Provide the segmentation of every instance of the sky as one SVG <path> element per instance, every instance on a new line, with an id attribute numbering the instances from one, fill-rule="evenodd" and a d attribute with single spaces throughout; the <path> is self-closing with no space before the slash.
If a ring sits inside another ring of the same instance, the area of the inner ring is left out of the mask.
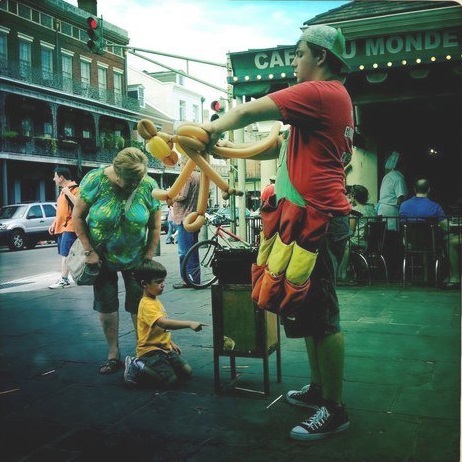
<path id="1" fill-rule="evenodd" d="M 130 45 L 155 51 L 194 58 L 219 63 L 226 63 L 227 52 L 245 51 L 254 48 L 269 48 L 274 46 L 295 44 L 301 33 L 300 28 L 304 22 L 319 14 L 343 5 L 348 1 L 277 1 L 255 0 L 251 1 L 237 0 L 98 0 L 98 16 L 102 16 L 104 20 L 127 30 L 130 40 Z M 152 54 L 146 54 L 153 60 L 190 73 L 221 88 L 226 88 L 226 71 L 218 67 L 190 62 L 187 69 L 185 61 Z M 190 80 L 187 84 L 210 101 L 224 95 L 216 90 Z M 155 71 L 166 70 L 129 54 L 129 65 L 142 70 Z M 76 6 L 78 0 L 66 0 Z"/>

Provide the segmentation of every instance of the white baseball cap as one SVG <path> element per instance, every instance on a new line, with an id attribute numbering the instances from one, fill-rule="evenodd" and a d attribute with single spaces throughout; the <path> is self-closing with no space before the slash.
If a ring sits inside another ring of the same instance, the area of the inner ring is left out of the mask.
<path id="1" fill-rule="evenodd" d="M 343 56 L 345 52 L 345 39 L 341 31 L 330 26 L 324 25 L 313 25 L 307 27 L 303 32 L 299 40 L 300 41 L 305 41 L 321 47 L 327 50 L 331 53 L 343 64 L 341 72 L 348 72 L 350 68 Z"/>

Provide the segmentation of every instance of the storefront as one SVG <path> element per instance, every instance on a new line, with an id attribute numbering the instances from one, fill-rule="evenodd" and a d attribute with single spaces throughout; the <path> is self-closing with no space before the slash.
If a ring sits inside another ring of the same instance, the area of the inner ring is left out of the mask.
<path id="1" fill-rule="evenodd" d="M 376 202 L 385 160 L 391 151 L 396 150 L 404 156 L 405 174 L 410 190 L 415 179 L 424 175 L 431 181 L 433 196 L 451 214 L 460 214 L 460 189 L 462 166 L 462 138 L 460 134 L 462 126 L 462 6 L 456 2 L 399 2 L 352 2 L 308 21 L 303 25 L 326 24 L 341 28 L 346 38 L 346 57 L 352 70 L 344 82 L 354 102 L 356 131 L 354 140 L 355 148 L 351 166 L 347 173 L 347 184 L 362 184 L 368 188 L 371 202 Z M 232 72 L 228 82 L 233 85 L 234 97 L 250 98 L 260 96 L 295 83 L 293 71 L 290 65 L 293 58 L 294 45 L 259 50 L 252 50 L 229 54 Z"/>

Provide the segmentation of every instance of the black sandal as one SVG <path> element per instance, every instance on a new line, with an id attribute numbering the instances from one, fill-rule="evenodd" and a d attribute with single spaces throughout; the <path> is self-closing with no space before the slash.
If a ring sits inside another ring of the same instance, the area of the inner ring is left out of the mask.
<path id="1" fill-rule="evenodd" d="M 99 373 L 105 375 L 111 374 L 116 372 L 123 367 L 123 364 L 120 358 L 110 358 L 112 359 L 107 359 L 104 363 L 100 365 L 99 369 Z"/>

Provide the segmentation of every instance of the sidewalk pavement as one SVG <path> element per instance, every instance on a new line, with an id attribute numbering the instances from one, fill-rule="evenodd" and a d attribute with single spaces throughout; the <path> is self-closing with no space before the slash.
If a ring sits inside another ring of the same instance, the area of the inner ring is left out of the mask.
<path id="1" fill-rule="evenodd" d="M 172 290 L 172 284 L 178 281 L 176 246 L 163 246 L 159 260 L 169 269 L 168 285 L 161 298 L 171 318 L 201 320 L 211 325 L 198 334 L 186 329 L 172 333 L 194 371 L 194 378 L 187 386 L 169 391 L 127 388 L 123 381 L 123 370 L 107 377 L 98 373 L 98 367 L 107 353 L 97 315 L 91 310 L 92 292 L 88 286 L 53 291 L 33 284 L 32 290 L 0 289 L 0 359 L 1 452 L 3 461 L 133 461 L 220 462 L 240 460 L 255 462 L 273 460 L 282 462 L 315 461 L 331 462 L 458 461 L 460 457 L 460 293 L 415 286 L 403 291 L 400 285 L 374 285 L 339 288 L 343 327 L 346 337 L 344 396 L 351 423 L 351 429 L 330 438 L 304 445 L 289 438 L 289 430 L 305 417 L 305 412 L 288 404 L 281 399 L 268 408 L 273 401 L 290 389 L 296 389 L 309 382 L 304 340 L 286 339 L 282 332 L 282 384 L 276 381 L 275 353 L 270 356 L 270 397 L 230 389 L 214 394 L 211 290 Z M 240 377 L 236 385 L 243 388 L 262 389 L 262 360 L 253 358 L 237 358 L 236 363 Z M 120 342 L 122 355 L 134 354 L 135 335 L 128 314 L 121 312 Z M 228 380 L 229 367 L 223 359 L 220 363 L 222 379 Z"/>

